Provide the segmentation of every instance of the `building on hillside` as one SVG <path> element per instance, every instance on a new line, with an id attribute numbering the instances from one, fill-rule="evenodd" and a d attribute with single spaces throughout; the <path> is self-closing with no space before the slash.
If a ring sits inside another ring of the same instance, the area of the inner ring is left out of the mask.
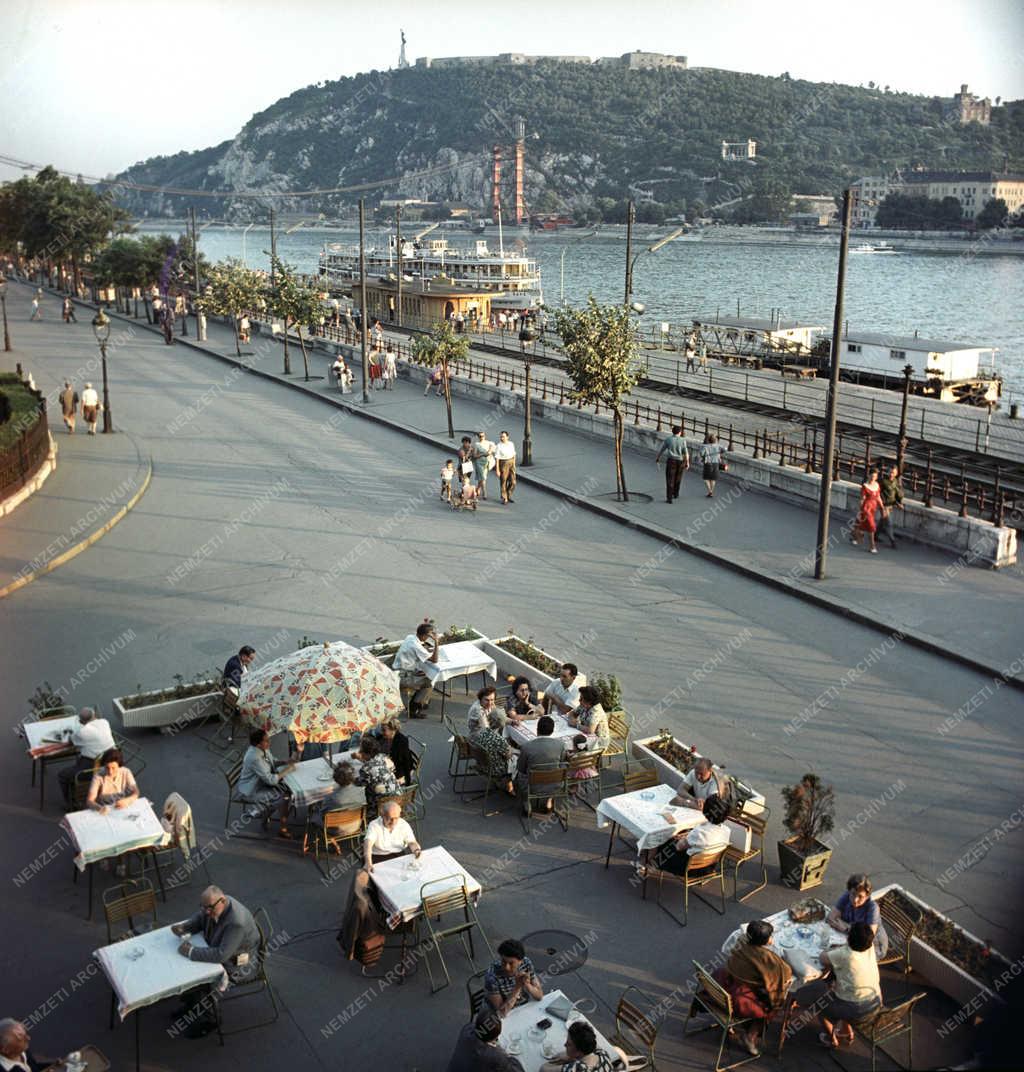
<path id="1" fill-rule="evenodd" d="M 748 160 L 756 157 L 756 148 L 757 144 L 755 140 L 749 139 L 744 142 L 733 142 L 721 141 L 721 158 L 724 160 Z"/>
<path id="2" fill-rule="evenodd" d="M 461 56 L 436 58 L 428 57 L 417 58 L 416 66 L 422 68 L 447 68 L 461 66 L 532 66 L 542 62 L 590 64 L 592 59 L 588 56 L 564 55 L 544 55 L 534 56 L 518 53 L 506 53 L 490 56 Z"/>
<path id="3" fill-rule="evenodd" d="M 897 172 L 888 177 L 864 177 L 851 184 L 851 223 L 853 228 L 871 228 L 876 226 L 877 208 L 890 192 L 938 200 L 953 196 L 960 202 L 962 218 L 967 221 L 974 221 L 990 199 L 1000 199 L 1004 201 L 1010 214 L 1016 214 L 1024 205 L 1024 172 L 948 171 L 915 170 L 901 173 Z"/>
<path id="4" fill-rule="evenodd" d="M 955 113 L 962 126 L 972 122 L 977 122 L 983 125 L 990 125 L 992 105 L 989 98 L 980 99 L 968 91 L 968 84 L 961 84 L 959 93 L 955 94 L 953 98 Z"/>
<path id="5" fill-rule="evenodd" d="M 686 69 L 688 65 L 687 57 L 683 55 L 676 55 L 639 51 L 632 51 L 617 57 L 601 57 L 595 62 L 601 66 L 614 66 L 634 70 L 671 68 L 676 69 Z"/>

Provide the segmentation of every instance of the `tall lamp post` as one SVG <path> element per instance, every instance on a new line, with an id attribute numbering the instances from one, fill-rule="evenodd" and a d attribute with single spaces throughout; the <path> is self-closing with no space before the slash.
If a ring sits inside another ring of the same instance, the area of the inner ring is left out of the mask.
<path id="1" fill-rule="evenodd" d="M 639 252 L 632 256 L 632 225 L 635 218 L 635 206 L 630 201 L 627 225 L 627 235 L 625 297 L 624 304 L 628 307 L 632 307 L 633 281 L 633 274 L 636 262 L 644 253 L 654 253 L 684 233 L 685 227 L 679 227 Z"/>
<path id="2" fill-rule="evenodd" d="M 360 340 L 362 379 L 362 394 L 364 403 L 370 403 L 369 388 L 368 334 L 367 313 L 367 281 L 365 257 L 365 206 L 364 199 L 359 198 L 359 255 L 360 277 Z"/>
<path id="3" fill-rule="evenodd" d="M 528 324 L 519 331 L 519 336 L 525 372 L 524 415 L 524 426 L 521 461 L 522 466 L 532 466 L 531 380 L 532 353 L 526 348 L 536 340 L 536 331 Z"/>
<path id="4" fill-rule="evenodd" d="M 109 393 L 106 354 L 106 348 L 110 330 L 110 320 L 100 307 L 92 321 L 93 330 L 99 346 L 101 354 L 103 389 L 103 433 L 109 433 L 113 432 Z"/>
<path id="5" fill-rule="evenodd" d="M 908 447 L 907 428 L 908 405 L 911 377 L 914 371 L 912 366 L 908 363 L 903 370 L 904 380 L 897 450 L 896 466 L 902 478 L 907 445 Z"/>
<path id="6" fill-rule="evenodd" d="M 0 277 L 0 305 L 2 305 L 2 313 L 4 337 L 4 348 L 5 352 L 10 352 L 12 348 L 11 346 L 6 309 L 6 302 L 7 284 L 6 280 Z"/>

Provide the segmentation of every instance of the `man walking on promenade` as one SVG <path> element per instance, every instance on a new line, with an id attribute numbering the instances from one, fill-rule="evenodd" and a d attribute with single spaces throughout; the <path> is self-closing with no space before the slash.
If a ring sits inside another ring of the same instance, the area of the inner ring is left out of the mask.
<path id="1" fill-rule="evenodd" d="M 43 293 L 41 287 L 32 298 L 32 314 L 29 320 L 42 320 L 42 309 L 41 302 Z"/>
<path id="2" fill-rule="evenodd" d="M 502 431 L 495 449 L 495 456 L 501 500 L 502 504 L 514 502 L 512 494 L 516 486 L 516 446 L 511 442 L 508 431 Z"/>
<path id="3" fill-rule="evenodd" d="M 77 319 L 75 315 L 74 303 L 69 296 L 64 298 L 63 307 L 63 319 L 65 323 L 76 322 L 77 324 Z"/>
<path id="4" fill-rule="evenodd" d="M 64 388 L 60 395 L 60 400 L 63 420 L 70 435 L 74 433 L 79 396 L 69 381 L 65 381 Z"/>
<path id="5" fill-rule="evenodd" d="M 894 464 L 889 471 L 888 475 L 881 478 L 879 482 L 881 503 L 880 518 L 881 530 L 888 539 L 892 548 L 897 549 L 893 528 L 892 514 L 895 509 L 904 510 L 902 489 L 899 470 Z"/>
<path id="6" fill-rule="evenodd" d="M 671 503 L 678 498 L 683 474 L 690 466 L 686 440 L 682 433 L 682 426 L 673 426 L 670 434 L 663 442 L 656 457 L 656 466 L 660 464 L 660 459 L 663 452 L 667 454 L 666 473 L 666 502 Z"/>
<path id="7" fill-rule="evenodd" d="M 88 435 L 95 435 L 99 406 L 99 397 L 92 384 L 87 382 L 85 386 L 81 397 L 83 417 L 88 426 Z"/>

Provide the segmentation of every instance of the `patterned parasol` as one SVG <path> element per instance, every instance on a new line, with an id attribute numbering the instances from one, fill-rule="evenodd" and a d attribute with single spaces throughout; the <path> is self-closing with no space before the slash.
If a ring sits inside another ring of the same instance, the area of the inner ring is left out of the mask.
<path id="1" fill-rule="evenodd" d="M 384 665 L 379 659 L 344 642 L 335 642 L 303 648 L 242 677 L 238 708 L 244 719 L 254 727 L 265 727 L 270 733 L 291 732 L 300 748 L 305 742 L 330 743 L 344 740 L 401 713 L 403 709 L 397 673 Z"/>

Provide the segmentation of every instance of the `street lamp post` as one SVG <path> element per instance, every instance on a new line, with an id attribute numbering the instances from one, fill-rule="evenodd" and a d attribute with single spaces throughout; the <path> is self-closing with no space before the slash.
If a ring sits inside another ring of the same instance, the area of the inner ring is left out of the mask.
<path id="1" fill-rule="evenodd" d="M 908 363 L 903 369 L 904 380 L 897 450 L 896 466 L 901 477 L 903 473 L 906 450 L 908 445 L 907 428 L 908 404 L 911 378 L 914 368 Z"/>
<path id="2" fill-rule="evenodd" d="M 94 333 L 100 348 L 101 356 L 103 388 L 103 433 L 109 433 L 113 432 L 108 382 L 106 348 L 110 330 L 110 320 L 100 307 L 92 321 Z"/>
<path id="3" fill-rule="evenodd" d="M 519 333 L 519 337 L 524 364 L 525 374 L 524 399 L 524 426 L 521 463 L 524 466 L 532 466 L 532 446 L 531 383 L 532 353 L 527 350 L 528 345 L 535 342 L 536 334 L 532 327 L 527 324 Z"/>
<path id="4" fill-rule="evenodd" d="M 625 299 L 624 304 L 628 307 L 632 307 L 633 279 L 634 268 L 638 259 L 645 253 L 654 253 L 684 233 L 685 227 L 679 227 L 637 253 L 636 255 L 632 255 L 632 228 L 635 217 L 635 205 L 630 201 L 627 222 L 626 274 L 625 285 Z"/>
<path id="5" fill-rule="evenodd" d="M 6 309 L 6 303 L 7 283 L 5 279 L 0 278 L 0 305 L 2 305 L 2 313 L 4 337 L 4 351 L 9 353 L 12 349 L 10 339 Z"/>

